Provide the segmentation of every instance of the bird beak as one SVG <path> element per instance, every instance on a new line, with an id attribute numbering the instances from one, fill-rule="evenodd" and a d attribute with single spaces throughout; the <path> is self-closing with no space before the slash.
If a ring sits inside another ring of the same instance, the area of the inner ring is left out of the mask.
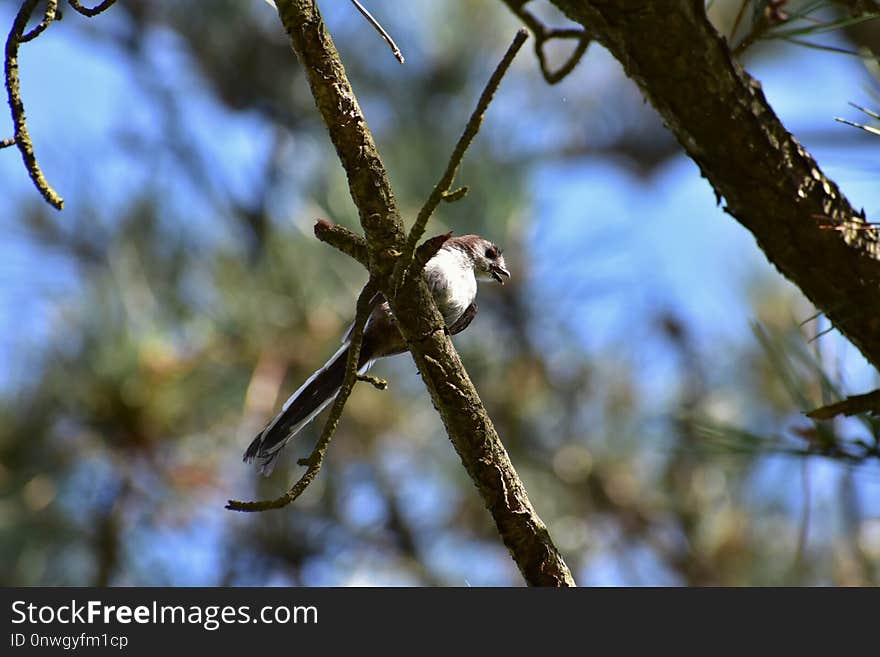
<path id="1" fill-rule="evenodd" d="M 496 266 L 492 266 L 490 272 L 491 277 L 503 286 L 504 282 L 504 278 L 510 278 L 511 275 L 509 271 L 502 267 Z"/>

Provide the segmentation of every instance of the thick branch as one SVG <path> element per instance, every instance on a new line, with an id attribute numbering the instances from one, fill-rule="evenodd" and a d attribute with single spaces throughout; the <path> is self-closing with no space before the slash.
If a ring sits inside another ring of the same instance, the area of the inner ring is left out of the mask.
<path id="1" fill-rule="evenodd" d="M 876 232 L 868 227 L 831 180 L 823 174 L 814 160 L 785 129 L 763 96 L 759 86 L 732 57 L 726 42 L 706 19 L 703 0 L 672 3 L 633 1 L 611 3 L 574 0 L 551 0 L 572 19 L 584 25 L 621 62 L 713 186 L 719 198 L 727 200 L 726 210 L 751 232 L 771 263 L 793 282 L 874 365 L 880 367 L 880 248 Z M 839 231 L 823 229 L 830 222 L 844 226 Z"/>
<path id="2" fill-rule="evenodd" d="M 547 586 L 574 586 L 574 581 L 546 528 L 532 506 L 525 489 L 455 349 L 447 335 L 445 326 L 437 313 L 427 314 L 424 309 L 434 303 L 422 277 L 408 279 L 392 305 L 402 333 L 407 338 L 411 353 L 456 450 L 494 519 L 500 535 L 529 584 Z"/>
<path id="3" fill-rule="evenodd" d="M 293 47 L 304 67 L 317 106 L 348 177 L 350 193 L 358 210 L 368 243 L 371 270 L 375 276 L 382 277 L 390 272 L 404 242 L 404 232 L 396 202 L 382 161 L 336 49 L 313 0 L 285 0 L 277 3 L 280 17 L 290 38 Z"/>
<path id="4" fill-rule="evenodd" d="M 875 0 L 833 0 L 833 3 L 840 6 L 846 10 L 852 16 L 860 16 L 871 13 L 880 13 L 880 3 Z"/>
<path id="5" fill-rule="evenodd" d="M 494 428 L 448 337 L 442 319 L 422 277 L 414 277 L 403 286 L 396 297 L 391 296 L 391 273 L 404 241 L 403 228 L 385 170 L 350 86 L 335 48 L 313 0 L 281 0 L 278 4 L 281 17 L 295 50 L 307 73 L 312 92 L 348 176 L 351 195 L 358 209 L 368 244 L 371 275 L 389 300 L 421 374 L 442 417 L 450 438 L 495 520 L 499 532 L 528 583 L 535 585 L 574 585 L 573 578 L 551 540 L 545 527 L 535 512 Z"/>

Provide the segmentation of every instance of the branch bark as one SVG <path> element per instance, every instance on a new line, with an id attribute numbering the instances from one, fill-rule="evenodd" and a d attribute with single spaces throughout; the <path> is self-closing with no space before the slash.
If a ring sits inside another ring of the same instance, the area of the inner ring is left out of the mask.
<path id="1" fill-rule="evenodd" d="M 14 137 L 10 140 L 3 140 L 6 145 L 16 144 L 31 179 L 46 201 L 60 211 L 63 207 L 63 200 L 53 188 L 45 177 L 38 163 L 27 127 L 24 105 L 21 96 L 18 60 L 20 43 L 31 40 L 43 32 L 55 18 L 57 7 L 57 0 L 50 0 L 41 22 L 30 33 L 25 33 L 26 26 L 39 0 L 24 0 L 15 18 L 5 44 L 5 84 L 14 127 Z"/>
<path id="2" fill-rule="evenodd" d="M 735 61 L 724 38 L 718 34 L 705 15 L 703 0 L 669 3 L 627 0 L 616 2 L 552 0 L 568 17 L 584 26 L 620 61 L 712 185 L 719 199 L 726 199 L 726 210 L 753 234 L 769 261 L 810 299 L 875 367 L 880 367 L 880 244 L 877 233 L 854 208 L 774 114 L 756 81 Z M 829 223 L 838 227 L 827 231 Z"/>
<path id="3" fill-rule="evenodd" d="M 533 585 L 574 586 L 574 581 L 540 518 L 536 514 L 491 421 L 447 335 L 444 324 L 422 277 L 412 277 L 393 295 L 392 272 L 404 246 L 406 235 L 385 169 L 329 33 L 313 0 L 281 0 L 276 5 L 293 47 L 305 69 L 313 95 L 348 178 L 350 193 L 358 211 L 365 235 L 371 276 L 389 300 L 402 332 L 454 446 L 494 518 L 500 534 L 527 582 Z"/>

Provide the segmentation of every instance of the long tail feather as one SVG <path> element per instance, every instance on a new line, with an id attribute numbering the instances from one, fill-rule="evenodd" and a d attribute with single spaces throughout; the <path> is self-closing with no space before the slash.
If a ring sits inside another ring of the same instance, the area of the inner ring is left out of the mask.
<path id="1" fill-rule="evenodd" d="M 261 473 L 267 477 L 271 473 L 281 450 L 289 440 L 335 399 L 344 379 L 348 353 L 347 342 L 285 402 L 280 413 L 256 436 L 247 449 L 242 460 L 246 462 L 257 462 Z M 373 364 L 366 353 L 361 353 L 359 373 L 363 373 Z"/>

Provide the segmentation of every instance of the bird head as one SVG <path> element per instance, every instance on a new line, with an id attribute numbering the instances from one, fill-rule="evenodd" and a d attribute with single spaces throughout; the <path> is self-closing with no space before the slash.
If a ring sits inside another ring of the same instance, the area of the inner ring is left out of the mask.
<path id="1" fill-rule="evenodd" d="M 506 265 L 501 249 L 491 242 L 477 235 L 465 235 L 451 238 L 443 247 L 459 248 L 469 256 L 473 264 L 475 274 L 478 280 L 493 280 L 503 285 L 506 279 L 510 278 L 511 274 Z"/>

